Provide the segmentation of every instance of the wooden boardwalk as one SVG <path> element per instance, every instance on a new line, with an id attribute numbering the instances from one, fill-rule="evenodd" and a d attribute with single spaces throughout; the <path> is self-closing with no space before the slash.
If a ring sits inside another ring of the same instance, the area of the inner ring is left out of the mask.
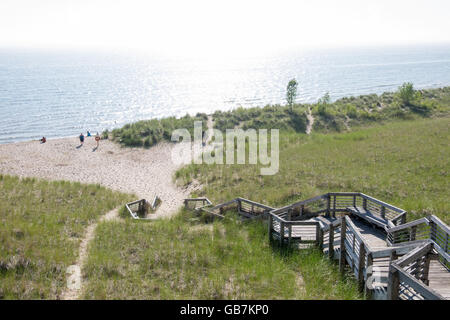
<path id="1" fill-rule="evenodd" d="M 429 286 L 439 293 L 441 295 L 447 299 L 450 299 L 450 278 L 448 275 L 448 269 L 443 266 L 443 264 L 433 259 L 430 263 L 429 275 L 428 276 L 429 282 Z"/>
<path id="2" fill-rule="evenodd" d="M 329 193 L 276 209 L 247 199 L 239 198 L 214 206 L 207 198 L 185 199 L 185 207 L 210 214 L 214 218 L 225 218 L 225 212 L 235 210 L 245 219 L 267 218 L 269 240 L 280 245 L 293 245 L 301 248 L 315 244 L 331 259 L 338 260 L 341 272 L 349 272 L 354 275 L 365 295 L 377 299 L 400 299 L 411 300 L 434 299 L 450 299 L 450 252 L 449 227 L 437 218 L 433 216 L 406 223 L 406 211 L 362 193 Z"/>

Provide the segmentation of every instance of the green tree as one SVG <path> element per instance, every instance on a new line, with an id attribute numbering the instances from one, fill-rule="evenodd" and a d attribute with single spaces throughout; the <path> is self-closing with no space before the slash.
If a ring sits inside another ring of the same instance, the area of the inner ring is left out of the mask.
<path id="1" fill-rule="evenodd" d="M 407 105 L 411 105 L 411 102 L 415 99 L 416 95 L 414 88 L 412 83 L 406 82 L 408 83 L 403 83 L 403 85 L 399 87 L 398 92 L 398 96 L 403 104 L 409 106 Z"/>
<path id="2" fill-rule="evenodd" d="M 330 104 L 331 102 L 331 100 L 329 92 L 326 92 L 323 97 L 319 99 L 319 104 L 326 105 Z"/>
<path id="3" fill-rule="evenodd" d="M 298 83 L 295 78 L 291 80 L 290 80 L 287 86 L 287 91 L 286 96 L 287 104 L 292 107 L 295 101 L 295 100 L 297 93 L 297 89 Z"/>
<path id="4" fill-rule="evenodd" d="M 326 92 L 323 97 L 318 100 L 318 113 L 323 116 L 326 116 L 328 112 L 328 107 L 331 102 L 331 98 L 330 97 L 329 92 Z"/>

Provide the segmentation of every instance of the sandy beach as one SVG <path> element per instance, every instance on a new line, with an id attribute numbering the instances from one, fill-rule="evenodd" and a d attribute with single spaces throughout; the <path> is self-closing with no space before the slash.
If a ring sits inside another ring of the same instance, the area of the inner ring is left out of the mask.
<path id="1" fill-rule="evenodd" d="M 48 140 L 43 145 L 38 141 L 31 141 L 0 145 L 0 173 L 25 177 L 35 177 L 53 180 L 62 180 L 77 181 L 83 183 L 96 183 L 114 190 L 135 194 L 140 198 L 144 198 L 151 202 L 155 195 L 162 199 L 162 203 L 155 214 L 150 215 L 155 218 L 170 215 L 176 212 L 179 207 L 183 205 L 183 201 L 195 187 L 183 188 L 177 187 L 172 180 L 173 175 L 179 166 L 171 162 L 171 152 L 174 145 L 169 143 L 161 143 L 149 149 L 137 148 L 123 148 L 119 144 L 106 140 L 102 140 L 98 149 L 94 150 L 96 143 L 93 137 L 86 138 L 83 147 L 76 148 L 80 145 L 78 137 L 68 138 Z"/>

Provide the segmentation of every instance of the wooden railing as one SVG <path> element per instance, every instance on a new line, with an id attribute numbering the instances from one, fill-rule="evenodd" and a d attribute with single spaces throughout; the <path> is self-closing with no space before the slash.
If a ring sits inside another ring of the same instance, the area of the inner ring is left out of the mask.
<path id="1" fill-rule="evenodd" d="M 406 211 L 362 193 L 350 192 L 340 192 L 338 193 L 329 193 L 306 200 L 295 203 L 272 211 L 271 213 L 284 217 L 291 215 L 291 219 L 303 219 L 309 216 L 316 216 L 324 213 L 327 217 L 336 217 L 336 213 L 340 213 L 351 212 L 370 222 L 386 229 L 399 225 L 406 222 Z"/>
<path id="2" fill-rule="evenodd" d="M 289 216 L 288 220 L 295 219 L 301 219 L 307 216 L 315 216 L 325 212 L 327 212 L 327 195 L 322 195 L 313 198 L 302 201 L 280 208 L 272 210 L 271 213 L 278 216 L 283 217 L 287 217 Z"/>
<path id="3" fill-rule="evenodd" d="M 435 244 L 431 241 L 427 241 L 405 255 L 401 259 L 391 262 L 389 270 L 389 281 L 387 298 L 391 300 L 396 300 L 400 299 L 407 300 L 425 300 L 440 300 L 446 299 L 432 288 L 428 286 L 429 282 L 428 278 L 429 274 L 430 260 L 435 259 L 443 258 L 443 257 L 433 252 Z M 447 256 L 446 260 L 447 265 L 449 261 Z"/>
<path id="4" fill-rule="evenodd" d="M 157 196 L 155 196 L 150 204 L 145 200 L 147 199 L 142 199 L 128 203 L 126 204 L 126 208 L 130 214 L 133 219 L 147 219 L 145 218 L 146 214 L 150 211 L 148 209 L 155 210 L 160 202 L 160 198 Z"/>
<path id="5" fill-rule="evenodd" d="M 201 197 L 197 198 L 189 198 L 184 200 L 184 204 L 186 209 L 197 210 L 200 208 L 210 205 L 212 205 L 212 203 L 208 198 L 204 197 Z"/>
<path id="6" fill-rule="evenodd" d="M 319 231 L 320 227 L 319 222 L 309 221 L 291 221 L 283 219 L 283 218 L 272 213 L 268 213 L 269 216 L 268 227 L 269 240 L 270 242 L 275 239 L 279 241 L 280 245 L 286 244 L 290 245 L 294 242 L 313 243 L 318 243 L 319 235 Z M 300 227 L 302 230 L 301 234 L 304 238 L 302 239 L 299 232 Z"/>
<path id="7" fill-rule="evenodd" d="M 139 200 L 125 204 L 128 211 L 133 219 L 141 219 L 141 217 L 145 215 L 146 211 L 146 201 L 145 199 L 141 199 Z"/>
<path id="8" fill-rule="evenodd" d="M 320 226 L 318 232 L 318 245 L 321 250 L 331 258 L 339 259 L 340 241 L 340 229 L 341 221 L 342 220 L 338 219 L 328 225 Z"/>
<path id="9" fill-rule="evenodd" d="M 260 203 L 243 198 L 239 197 L 230 201 L 213 206 L 211 202 L 208 198 L 190 198 L 184 200 L 185 204 L 185 208 L 203 212 L 209 214 L 215 218 L 223 219 L 225 212 L 230 210 L 234 210 L 241 216 L 247 219 L 254 219 L 263 218 L 267 216 L 274 208 Z"/>
<path id="10" fill-rule="evenodd" d="M 352 272 L 358 281 L 360 288 L 363 289 L 366 278 L 366 267 L 371 264 L 370 260 L 367 264 L 367 257 L 371 252 L 370 248 L 364 241 L 362 236 L 349 217 L 341 217 L 341 237 L 339 263 L 340 272 L 344 272 L 345 264 L 348 264 Z"/>
<path id="11" fill-rule="evenodd" d="M 389 246 L 406 243 L 417 242 L 423 242 L 429 240 L 433 241 L 436 246 L 436 250 L 440 251 L 441 255 L 445 256 L 450 254 L 450 231 L 448 226 L 443 223 L 440 219 L 433 215 L 423 218 L 391 228 L 387 232 L 387 241 Z"/>

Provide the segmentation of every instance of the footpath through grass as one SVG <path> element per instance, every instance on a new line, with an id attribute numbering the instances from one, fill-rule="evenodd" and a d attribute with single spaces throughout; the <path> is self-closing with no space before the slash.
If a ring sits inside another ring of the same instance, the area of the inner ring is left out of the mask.
<path id="1" fill-rule="evenodd" d="M 0 299 L 58 299 L 66 284 L 66 269 L 76 261 L 80 240 L 84 235 L 85 230 L 88 225 L 96 221 L 98 217 L 129 200 L 130 196 L 109 190 L 98 185 L 85 185 L 78 183 L 62 182 L 50 182 L 31 178 L 21 179 L 14 177 L 0 175 Z"/>
<path id="2" fill-rule="evenodd" d="M 408 211 L 409 220 L 433 213 L 445 222 L 450 224 L 448 193 L 450 185 L 449 173 L 450 167 L 450 129 L 450 117 L 443 118 L 396 122 L 369 128 L 360 128 L 348 133 L 324 134 L 315 133 L 310 136 L 292 133 L 281 133 L 280 138 L 280 172 L 272 176 L 261 176 L 259 165 L 190 165 L 179 170 L 176 175 L 179 184 L 188 184 L 195 178 L 205 185 L 197 195 L 208 197 L 216 203 L 227 201 L 238 196 L 247 198 L 273 206 L 280 206 L 328 192 L 359 191 L 400 207 Z"/>
<path id="3" fill-rule="evenodd" d="M 148 222 L 127 220 L 123 221 L 102 222 L 98 227 L 95 238 L 89 250 L 89 258 L 83 275 L 87 284 L 83 298 L 92 299 L 359 299 L 356 282 L 350 278 L 342 279 L 336 266 L 315 249 L 303 251 L 282 252 L 270 246 L 265 225 L 260 222 L 244 223 L 231 220 L 219 221 L 209 224 L 194 219 L 190 212 L 184 211 L 170 220 L 161 220 Z"/>

